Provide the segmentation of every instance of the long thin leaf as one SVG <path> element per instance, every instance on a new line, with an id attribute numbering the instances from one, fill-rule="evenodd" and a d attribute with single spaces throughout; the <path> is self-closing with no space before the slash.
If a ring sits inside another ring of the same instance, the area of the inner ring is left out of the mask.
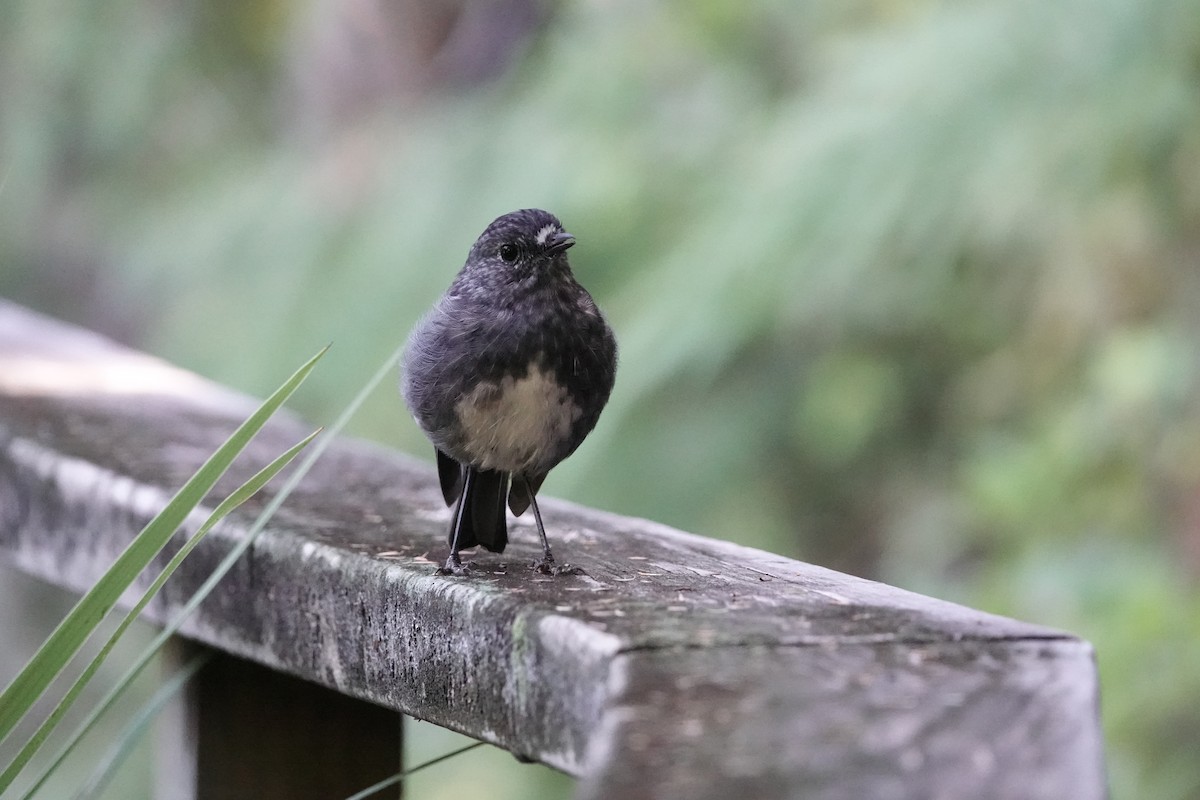
<path id="1" fill-rule="evenodd" d="M 347 800 L 362 800 L 382 790 L 398 784 L 415 773 L 441 762 L 450 759 L 487 743 L 478 741 L 424 762 L 411 769 L 399 773 L 370 786 L 350 796 Z"/>
<path id="2" fill-rule="evenodd" d="M 184 622 L 253 543 L 266 524 L 357 411 L 369 395 L 393 369 L 400 356 L 401 348 L 397 348 L 347 406 L 328 430 L 328 434 L 318 441 L 249 528 L 244 538 L 236 545 L 175 617 L 145 649 L 123 676 L 109 691 L 72 734 L 51 763 L 24 797 L 28 800 L 41 786 L 57 766 L 72 752 L 79 742 L 149 663 L 161 648 L 178 630 Z"/>
<path id="3" fill-rule="evenodd" d="M 185 666 L 174 673 L 153 695 L 142 707 L 134 718 L 119 736 L 116 743 L 103 758 L 86 782 L 75 795 L 76 800 L 99 796 L 109 784 L 117 769 L 123 764 L 134 747 L 144 734 L 147 727 L 170 700 L 174 698 L 192 677 L 211 660 L 214 655 L 212 651 L 204 651 L 192 657 Z"/>
<path id="4" fill-rule="evenodd" d="M 186 557 L 218 522 L 256 493 L 280 471 L 286 466 L 319 434 L 320 430 L 312 433 L 269 464 L 240 486 L 223 501 L 217 507 L 208 518 L 171 559 L 113 632 L 100 650 L 13 760 L 0 776 L 0 793 L 8 788 L 19 773 L 36 753 L 96 673 L 119 639 L 149 603 Z M 34 792 L 41 784 L 40 779 L 29 791 Z"/>
<path id="5" fill-rule="evenodd" d="M 6 737 L 91 634 L 123 593 L 161 549 L 188 515 L 200 502 L 250 440 L 305 379 L 328 348 L 327 346 L 299 369 L 243 423 L 176 494 L 167 505 L 137 536 L 99 580 L 79 601 L 0 696 L 0 741 Z"/>

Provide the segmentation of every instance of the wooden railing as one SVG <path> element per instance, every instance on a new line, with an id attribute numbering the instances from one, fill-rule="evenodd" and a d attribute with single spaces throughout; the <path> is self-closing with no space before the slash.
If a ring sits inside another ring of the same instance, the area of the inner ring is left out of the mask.
<path id="1" fill-rule="evenodd" d="M 1093 650 L 1077 638 L 751 549 L 548 499 L 542 505 L 560 557 L 584 568 L 585 575 L 545 577 L 525 568 L 539 554 L 536 533 L 524 519 L 515 522 L 509 552 L 475 556 L 475 573 L 465 578 L 436 576 L 448 519 L 432 467 L 359 440 L 334 442 L 244 557 L 183 627 L 186 639 L 224 654 L 197 677 L 175 750 L 177 768 L 163 793 L 182 798 L 329 798 L 343 796 L 400 769 L 401 713 L 443 725 L 579 777 L 578 798 L 905 798 L 1089 800 L 1106 796 Z M 251 401 L 149 357 L 0 300 L 0 555 L 34 576 L 75 591 L 85 588 L 254 405 Z M 213 531 L 168 584 L 150 613 L 158 621 L 170 617 L 238 540 L 272 489 Z M 273 420 L 223 486 L 227 490 L 308 431 L 286 414 Z"/>

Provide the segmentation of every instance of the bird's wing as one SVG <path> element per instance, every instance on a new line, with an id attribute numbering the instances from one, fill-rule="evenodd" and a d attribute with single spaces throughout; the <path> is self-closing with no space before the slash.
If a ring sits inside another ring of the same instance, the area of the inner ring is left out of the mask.
<path id="1" fill-rule="evenodd" d="M 442 494 L 447 505 L 451 506 L 456 502 L 462 490 L 463 478 L 463 468 L 457 461 L 439 449 L 435 448 L 437 459 L 438 472 Z"/>
<path id="2" fill-rule="evenodd" d="M 520 516 L 529 508 L 531 497 L 537 493 L 548 473 L 542 473 L 527 477 L 513 476 L 511 488 L 508 495 L 508 504 L 514 515 Z"/>

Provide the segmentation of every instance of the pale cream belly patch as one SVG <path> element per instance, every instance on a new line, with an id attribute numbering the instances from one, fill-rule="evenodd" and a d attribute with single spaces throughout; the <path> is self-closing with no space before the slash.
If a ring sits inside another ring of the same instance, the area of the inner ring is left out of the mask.
<path id="1" fill-rule="evenodd" d="M 537 468 L 548 469 L 550 465 L 544 463 L 570 435 L 571 426 L 583 413 L 571 400 L 566 390 L 555 381 L 553 371 L 544 371 L 533 365 L 525 376 L 518 378 L 506 377 L 502 381 L 481 383 L 459 401 L 456 410 L 463 434 L 463 449 L 472 464 L 481 468 L 521 473 Z"/>

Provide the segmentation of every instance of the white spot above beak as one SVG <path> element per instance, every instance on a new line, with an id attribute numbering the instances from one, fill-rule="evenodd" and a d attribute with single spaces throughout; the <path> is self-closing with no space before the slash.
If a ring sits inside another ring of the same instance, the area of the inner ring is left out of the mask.
<path id="1" fill-rule="evenodd" d="M 549 237 L 553 234 L 558 232 L 559 230 L 558 226 L 551 224 L 547 224 L 538 231 L 535 238 L 538 245 L 544 245 Z"/>

